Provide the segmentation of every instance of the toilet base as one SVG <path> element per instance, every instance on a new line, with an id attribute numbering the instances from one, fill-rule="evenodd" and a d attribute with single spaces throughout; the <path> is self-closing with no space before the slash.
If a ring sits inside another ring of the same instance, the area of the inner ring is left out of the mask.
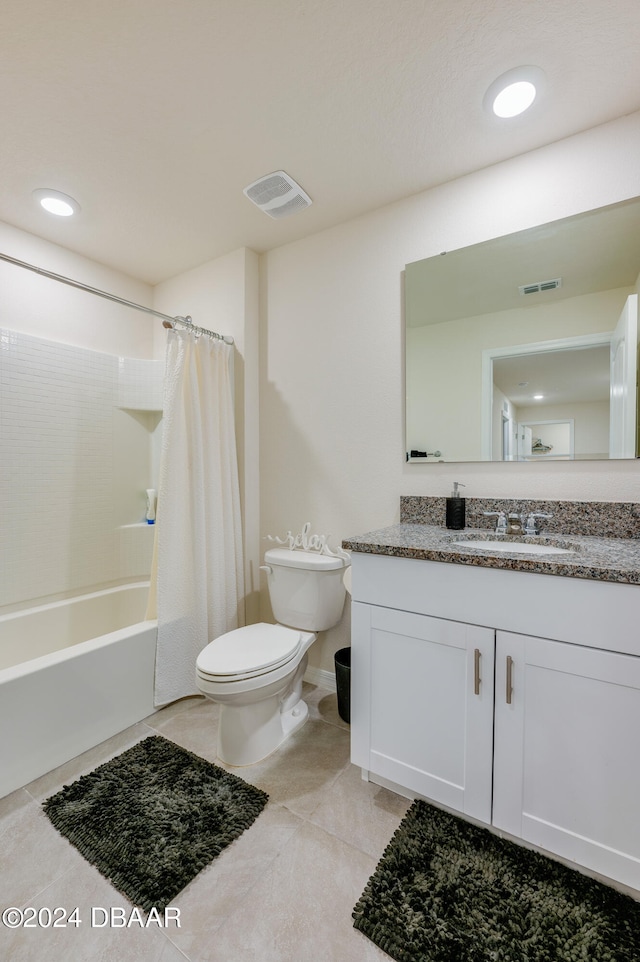
<path id="1" fill-rule="evenodd" d="M 287 738 L 302 727 L 307 720 L 309 712 L 307 704 L 301 699 L 291 708 L 281 712 L 281 700 L 277 697 L 265 699 L 250 706 L 238 706 L 231 704 L 221 704 L 218 728 L 218 757 L 226 764 L 236 767 L 253 765 L 267 757 L 278 749 Z"/>
<path id="2" fill-rule="evenodd" d="M 302 699 L 303 680 L 308 661 L 307 651 L 316 638 L 315 633 L 303 632 L 302 637 L 302 650 L 297 656 L 299 660 L 288 663 L 260 677 L 222 682 L 197 673 L 197 684 L 202 693 L 220 706 L 217 755 L 226 764 L 238 767 L 253 765 L 275 752 L 284 741 L 304 724 L 308 716 L 308 707 Z"/>
<path id="3" fill-rule="evenodd" d="M 309 711 L 307 704 L 301 698 L 300 701 L 291 709 L 281 714 L 281 720 L 283 731 L 283 741 L 292 734 L 303 726 L 308 719 Z"/>

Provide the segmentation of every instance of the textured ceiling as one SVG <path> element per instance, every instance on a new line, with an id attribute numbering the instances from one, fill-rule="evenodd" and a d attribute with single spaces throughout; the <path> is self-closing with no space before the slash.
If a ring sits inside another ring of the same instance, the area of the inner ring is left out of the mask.
<path id="1" fill-rule="evenodd" d="M 2 0 L 0 39 L 0 219 L 153 284 L 244 245 L 260 252 L 297 239 L 403 197 L 640 109 L 640 5 L 637 0 L 563 0 L 269 0 Z M 503 71 L 527 62 L 540 66 L 548 77 L 544 95 L 525 116 L 510 122 L 492 120 L 481 108 L 486 87 Z M 311 196 L 314 205 L 286 220 L 274 221 L 246 200 L 241 189 L 260 176 L 284 168 Z M 36 187 L 52 187 L 73 195 L 83 207 L 79 217 L 65 222 L 40 213 L 30 194 Z"/>

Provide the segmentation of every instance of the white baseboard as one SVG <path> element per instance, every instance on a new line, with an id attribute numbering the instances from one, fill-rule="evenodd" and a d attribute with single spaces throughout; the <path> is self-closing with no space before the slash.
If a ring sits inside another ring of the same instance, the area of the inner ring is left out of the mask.
<path id="1" fill-rule="evenodd" d="M 309 665 L 305 671 L 304 680 L 314 685 L 334 692 L 337 690 L 336 685 L 335 673 L 310 666 Z"/>

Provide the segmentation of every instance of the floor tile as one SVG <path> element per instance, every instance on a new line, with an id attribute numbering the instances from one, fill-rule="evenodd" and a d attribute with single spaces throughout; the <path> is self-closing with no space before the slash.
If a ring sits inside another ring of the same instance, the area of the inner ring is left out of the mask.
<path id="1" fill-rule="evenodd" d="M 313 823 L 376 858 L 380 858 L 385 848 L 411 804 L 409 800 L 375 784 L 362 779 L 360 767 L 348 765 L 332 785 L 331 792 L 322 799 L 310 818 Z"/>
<path id="2" fill-rule="evenodd" d="M 29 905 L 40 912 L 45 925 L 32 928 L 3 929 L 2 937 L 3 958 L 17 962 L 86 962 L 185 962 L 185 957 L 166 936 L 174 926 L 171 922 L 166 930 L 152 923 L 147 929 L 140 926 L 128 900 L 117 892 L 91 865 L 82 860 L 75 869 L 66 873 L 29 901 Z M 66 916 L 54 912 L 54 918 L 60 923 L 71 917 L 72 921 L 63 926 L 48 926 L 46 909 L 64 908 Z M 72 914 L 76 907 L 77 915 Z"/>
<path id="3" fill-rule="evenodd" d="M 283 848 L 278 858 L 274 860 L 245 898 L 212 937 L 206 931 L 193 940 L 189 948 L 189 958 L 194 962 L 299 962 L 308 959 L 317 962 L 371 962 L 389 958 L 353 928 L 351 912 L 375 867 L 375 860 L 306 822 Z"/>
<path id="4" fill-rule="evenodd" d="M 55 830 L 37 802 L 32 801 L 30 805 L 23 807 L 11 826 L 3 835 L 0 844 L 0 908 L 11 906 L 20 907 L 71 868 L 84 862 L 82 856 Z"/>
<path id="5" fill-rule="evenodd" d="M 319 719 L 342 728 L 350 732 L 350 725 L 340 717 L 338 710 L 337 694 L 317 686 L 306 683 L 303 686 L 303 699 L 308 705 L 311 718 Z"/>
<path id="6" fill-rule="evenodd" d="M 22 788 L 0 799 L 0 846 L 2 843 L 2 836 L 6 833 L 11 832 L 12 827 L 21 816 L 21 814 L 26 807 L 34 804 L 33 799 L 26 790 Z"/>
<path id="7" fill-rule="evenodd" d="M 272 801 L 280 803 L 296 814 L 306 816 L 312 813 L 320 802 L 323 793 L 329 789 L 339 774 L 349 762 L 350 742 L 348 733 L 338 728 L 310 718 L 302 728 L 295 733 L 273 754 L 258 764 L 245 768 L 231 769 L 243 778 L 268 793 Z"/>
<path id="8" fill-rule="evenodd" d="M 179 711 L 173 711 L 171 706 L 146 719 L 145 723 L 155 732 L 178 744 L 182 747 L 212 762 L 217 761 L 217 737 L 219 706 L 204 698 L 189 699 L 191 704 Z"/>
<path id="9" fill-rule="evenodd" d="M 191 958 L 198 946 L 215 939 L 215 933 L 245 898 L 251 899 L 251 892 L 265 876 L 272 863 L 301 828 L 304 822 L 281 806 L 270 803 L 247 831 L 230 845 L 172 901 L 181 911 L 182 927 L 169 933 L 171 940 Z"/>

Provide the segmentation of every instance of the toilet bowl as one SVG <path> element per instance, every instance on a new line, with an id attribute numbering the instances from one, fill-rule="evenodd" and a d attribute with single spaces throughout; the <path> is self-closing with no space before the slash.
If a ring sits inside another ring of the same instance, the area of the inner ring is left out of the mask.
<path id="1" fill-rule="evenodd" d="M 343 558 L 306 551 L 275 548 L 266 552 L 265 559 L 273 611 L 277 618 L 286 618 L 286 624 L 260 623 L 233 630 L 213 640 L 198 656 L 196 667 L 197 686 L 205 696 L 220 705 L 217 755 L 223 762 L 234 766 L 253 765 L 272 753 L 308 719 L 308 708 L 302 697 L 302 683 L 308 660 L 307 653 L 318 632 L 332 626 L 341 616 L 345 594 L 343 576 L 347 562 Z"/>
<path id="2" fill-rule="evenodd" d="M 302 680 L 307 664 L 307 650 L 316 638 L 315 633 L 298 631 L 284 626 L 261 623 L 232 631 L 214 640 L 198 657 L 196 671 L 198 687 L 203 694 L 220 705 L 218 736 L 218 756 L 226 763 L 237 766 L 253 764 L 270 754 L 291 734 L 303 725 L 308 715 L 307 705 L 302 699 Z"/>

